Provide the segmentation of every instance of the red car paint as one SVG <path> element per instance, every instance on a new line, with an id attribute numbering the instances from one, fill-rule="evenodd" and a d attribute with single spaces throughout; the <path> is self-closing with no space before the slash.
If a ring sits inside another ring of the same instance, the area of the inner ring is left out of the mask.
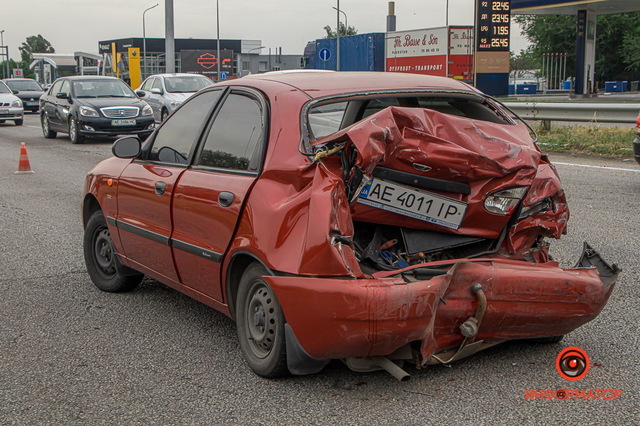
<path id="1" fill-rule="evenodd" d="M 466 344 L 458 327 L 475 313 L 478 303 L 469 286 L 479 282 L 489 302 L 475 342 L 485 344 L 469 347 L 468 353 L 505 340 L 553 336 L 568 333 L 594 318 L 606 303 L 614 285 L 603 284 L 595 267 L 563 269 L 549 259 L 544 245 L 537 245 L 542 237 L 558 238 L 565 232 L 569 214 L 558 174 L 532 140 L 525 126 L 506 122 L 502 124 L 454 116 L 428 109 L 389 107 L 319 141 L 309 139 L 305 111 L 311 102 L 337 96 L 424 90 L 443 95 L 451 93 L 481 96 L 475 89 L 451 79 L 391 73 L 303 73 L 250 77 L 212 86 L 211 91 L 223 87 L 248 87 L 259 92 L 268 106 L 268 135 L 260 174 L 253 176 L 141 160 L 109 159 L 97 166 L 86 178 L 85 222 L 97 204 L 109 220 L 109 228 L 119 261 L 233 317 L 234 293 L 241 270 L 235 270 L 236 260 L 252 256 L 274 273 L 266 278 L 280 302 L 287 322 L 305 353 L 314 358 L 323 359 L 390 355 L 410 342 L 420 342 L 418 365 L 435 362 L 433 356 Z M 435 190 L 430 192 L 469 203 L 462 225 L 455 230 L 360 204 L 347 197 L 341 153 L 356 149 L 355 164 L 368 176 L 377 166 L 416 174 L 415 164 L 427 164 L 429 177 L 469 184 L 470 194 L 455 194 Z M 426 267 L 444 267 L 444 274 L 408 283 L 398 272 L 364 273 L 352 244 L 355 222 L 367 222 L 498 240 L 503 235 L 499 249 L 478 259 L 460 259 L 411 265 L 405 271 Z M 489 213 L 483 204 L 487 194 L 516 186 L 528 187 L 521 206 L 530 207 L 548 199 L 551 208 L 517 220 L 510 214 Z M 301 140 L 312 150 L 332 149 L 333 155 L 304 156 L 300 151 Z M 222 209 L 217 201 L 223 191 L 235 194 L 231 207 Z M 177 244 L 203 250 L 204 256 L 180 249 Z M 153 191 L 159 180 L 167 185 L 162 194 Z M 131 232 L 132 228 L 145 231 L 146 238 Z M 114 186 L 104 183 L 111 177 Z M 113 225 L 120 220 L 126 227 Z"/>

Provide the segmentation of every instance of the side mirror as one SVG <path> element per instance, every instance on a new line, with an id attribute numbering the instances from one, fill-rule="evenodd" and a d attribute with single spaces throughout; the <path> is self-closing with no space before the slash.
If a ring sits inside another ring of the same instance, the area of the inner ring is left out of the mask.
<path id="1" fill-rule="evenodd" d="M 164 92 L 160 89 L 156 88 L 152 88 L 151 91 L 152 94 L 162 95 L 163 93 Z"/>
<path id="2" fill-rule="evenodd" d="M 145 91 L 139 90 L 135 92 L 138 97 L 144 97 L 146 95 Z"/>
<path id="3" fill-rule="evenodd" d="M 141 150 L 141 143 L 140 139 L 136 136 L 128 136 L 117 139 L 112 146 L 112 152 L 114 156 L 125 159 L 130 158 L 135 158 L 140 154 Z"/>
<path id="4" fill-rule="evenodd" d="M 70 96 L 66 93 L 64 92 L 60 92 L 56 94 L 56 98 L 61 99 L 68 99 L 69 97 Z"/>
<path id="5" fill-rule="evenodd" d="M 12 90 L 12 92 L 15 96 L 16 95 L 20 92 L 16 90 Z"/>

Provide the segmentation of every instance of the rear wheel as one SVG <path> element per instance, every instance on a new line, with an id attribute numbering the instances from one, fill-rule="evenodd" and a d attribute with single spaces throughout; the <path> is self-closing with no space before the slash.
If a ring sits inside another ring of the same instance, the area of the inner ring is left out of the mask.
<path id="1" fill-rule="evenodd" d="M 19 120 L 14 120 L 14 122 L 16 126 L 20 126 L 23 125 L 23 119 L 17 119 Z"/>
<path id="2" fill-rule="evenodd" d="M 133 290 L 141 282 L 143 275 L 120 264 L 110 236 L 109 230 L 102 211 L 97 211 L 90 217 L 85 230 L 83 247 L 86 267 L 90 277 L 95 285 L 101 290 L 108 292 L 123 292 Z"/>
<path id="3" fill-rule="evenodd" d="M 264 267 L 257 263 L 252 263 L 245 271 L 241 278 L 238 290 L 236 320 L 239 342 L 247 363 L 256 374 L 269 378 L 280 377 L 288 374 L 284 330 L 285 319 L 278 301 L 269 285 L 262 277 L 269 274 Z"/>
<path id="4" fill-rule="evenodd" d="M 77 144 L 81 144 L 84 142 L 85 138 L 79 132 L 79 128 L 78 130 L 79 125 L 74 117 L 72 116 L 69 120 L 69 136 L 72 143 Z"/>
<path id="5" fill-rule="evenodd" d="M 48 139 L 56 138 L 57 134 L 58 133 L 52 130 L 51 131 L 49 120 L 47 116 L 43 114 L 42 116 L 41 114 L 41 125 L 44 137 Z"/>

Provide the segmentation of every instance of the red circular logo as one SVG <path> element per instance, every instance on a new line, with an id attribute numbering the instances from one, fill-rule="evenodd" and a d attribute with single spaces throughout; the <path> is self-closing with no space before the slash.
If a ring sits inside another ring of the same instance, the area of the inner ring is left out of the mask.
<path id="1" fill-rule="evenodd" d="M 574 381 L 582 379 L 588 373 L 590 366 L 590 361 L 586 352 L 582 349 L 578 347 L 567 347 L 558 354 L 555 364 L 558 372 L 560 376 L 567 380 Z"/>

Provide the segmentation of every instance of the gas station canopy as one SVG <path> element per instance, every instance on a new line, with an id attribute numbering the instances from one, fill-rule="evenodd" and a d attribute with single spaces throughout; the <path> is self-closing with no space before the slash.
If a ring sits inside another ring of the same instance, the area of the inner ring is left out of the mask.
<path id="1" fill-rule="evenodd" d="M 636 0 L 511 0 L 511 11 L 513 15 L 576 15 L 579 10 L 592 10 L 596 15 L 616 14 L 629 12 L 640 11 L 640 1 Z"/>

